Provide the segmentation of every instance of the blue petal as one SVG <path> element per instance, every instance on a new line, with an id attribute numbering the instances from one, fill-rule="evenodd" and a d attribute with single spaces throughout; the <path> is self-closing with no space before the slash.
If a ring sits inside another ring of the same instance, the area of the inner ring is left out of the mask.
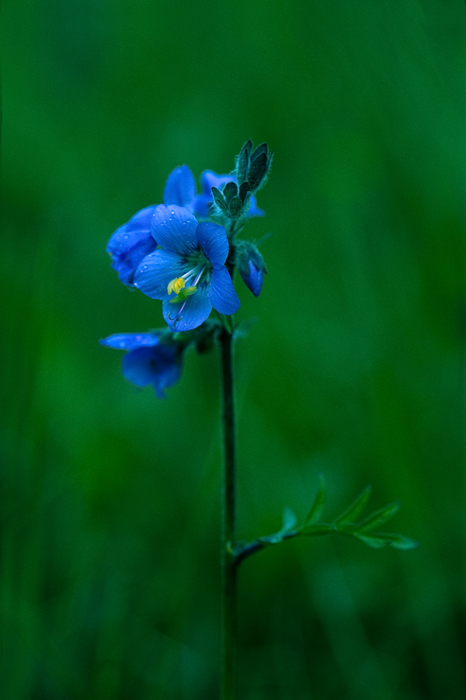
<path id="1" fill-rule="evenodd" d="M 122 333 L 120 334 L 114 334 L 104 339 L 99 340 L 101 344 L 110 347 L 129 351 L 139 347 L 148 346 L 156 346 L 159 342 L 159 333 Z"/>
<path id="2" fill-rule="evenodd" d="M 214 267 L 218 267 L 223 266 L 227 258 L 229 250 L 229 246 L 226 231 L 224 227 L 217 224 L 207 222 L 199 223 L 196 231 L 197 239 L 207 259 L 212 263 Z"/>
<path id="3" fill-rule="evenodd" d="M 163 205 L 158 205 L 155 209 L 152 218 L 152 234 L 159 245 L 168 250 L 184 255 L 188 255 L 198 248 L 196 235 L 197 221 L 193 215 L 185 208 L 174 205 L 167 206 Z"/>
<path id="4" fill-rule="evenodd" d="M 211 207 L 213 199 L 211 193 L 209 196 L 202 194 L 195 197 L 194 207 L 194 211 L 195 215 L 201 218 L 205 218 L 211 216 Z"/>
<path id="5" fill-rule="evenodd" d="M 197 327 L 203 323 L 209 315 L 212 309 L 212 304 L 209 299 L 207 292 L 207 285 L 200 285 L 197 292 L 187 298 L 185 302 L 172 303 L 166 299 L 163 304 L 163 316 L 172 331 L 185 331 L 193 329 Z M 181 314 L 177 321 L 177 316 L 181 311 Z"/>
<path id="6" fill-rule="evenodd" d="M 138 212 L 130 219 L 126 225 L 129 231 L 137 230 L 141 230 L 150 231 L 151 219 L 154 210 L 156 205 L 152 205 L 143 209 Z"/>
<path id="7" fill-rule="evenodd" d="M 159 397 L 163 397 L 163 389 L 175 383 L 179 378 L 181 374 L 181 362 L 176 345 L 169 345 L 160 344 L 154 347 L 140 347 L 128 353 L 123 359 L 123 374 L 127 380 L 140 387 L 146 386 L 152 383 L 156 392 Z"/>
<path id="8" fill-rule="evenodd" d="M 165 186 L 163 200 L 165 205 L 173 204 L 188 208 L 191 212 L 194 208 L 194 202 L 196 194 L 196 188 L 194 176 L 186 165 L 177 168 L 170 173 Z"/>
<path id="9" fill-rule="evenodd" d="M 112 266 L 118 273 L 121 281 L 128 286 L 134 286 L 134 277 L 135 271 L 142 260 L 150 253 L 154 251 L 156 244 L 152 236 L 150 235 L 141 240 L 137 241 L 128 251 L 117 253 L 112 256 Z"/>
<path id="10" fill-rule="evenodd" d="M 229 315 L 236 312 L 240 305 L 240 301 L 234 289 L 230 275 L 226 267 L 212 270 L 209 291 L 209 297 L 212 305 L 218 312 Z"/>
<path id="11" fill-rule="evenodd" d="M 252 195 L 250 199 L 250 207 L 247 213 L 249 217 L 260 216 L 265 216 L 265 212 L 259 208 L 257 206 L 256 199 L 254 195 Z"/>
<path id="12" fill-rule="evenodd" d="M 142 259 L 156 248 L 156 242 L 151 234 L 151 219 L 155 206 L 151 206 L 139 212 L 125 225 L 117 229 L 111 237 L 107 246 L 107 251 L 112 259 L 112 266 L 118 273 L 121 281 L 127 285 L 132 286 L 135 271 Z"/>
<path id="13" fill-rule="evenodd" d="M 188 269 L 179 254 L 168 250 L 158 249 L 145 258 L 137 269 L 134 278 L 134 285 L 151 298 L 163 300 L 168 298 L 168 293 L 167 288 L 170 281 L 183 275 Z"/>
<path id="14" fill-rule="evenodd" d="M 257 268 L 250 259 L 248 262 L 248 274 L 241 274 L 243 280 L 252 293 L 257 297 L 260 293 L 263 281 L 263 270 Z"/>
<path id="15" fill-rule="evenodd" d="M 202 192 L 204 195 L 208 197 L 212 200 L 211 188 L 214 187 L 220 189 L 229 182 L 236 182 L 236 178 L 232 175 L 218 175 L 212 171 L 203 171 L 200 178 L 201 182 Z"/>
<path id="16" fill-rule="evenodd" d="M 107 246 L 107 252 L 112 255 L 126 252 L 131 248 L 134 243 L 141 240 L 145 237 L 151 235 L 151 221 L 155 206 L 152 206 L 140 211 L 135 215 L 125 224 L 117 229 L 111 237 Z"/>

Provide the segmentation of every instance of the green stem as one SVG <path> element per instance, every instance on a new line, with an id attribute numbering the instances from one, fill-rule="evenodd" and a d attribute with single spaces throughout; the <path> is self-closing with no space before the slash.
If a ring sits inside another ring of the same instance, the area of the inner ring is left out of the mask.
<path id="1" fill-rule="evenodd" d="M 233 341 L 232 334 L 223 328 L 220 336 L 221 356 L 223 440 L 224 452 L 223 511 L 222 534 L 222 647 L 223 651 L 222 666 L 222 700 L 234 700 L 235 692 L 235 665 L 236 643 L 236 575 L 237 569 L 233 551 L 235 540 L 235 436 L 232 349 Z"/>

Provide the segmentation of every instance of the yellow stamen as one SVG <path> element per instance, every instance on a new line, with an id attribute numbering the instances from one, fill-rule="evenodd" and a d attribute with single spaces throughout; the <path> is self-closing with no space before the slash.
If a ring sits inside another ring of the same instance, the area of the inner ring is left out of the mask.
<path id="1" fill-rule="evenodd" d="M 176 278 L 169 282 L 167 289 L 169 295 L 173 292 L 174 292 L 178 295 L 180 291 L 180 290 L 184 288 L 186 283 L 182 276 L 178 278 Z"/>

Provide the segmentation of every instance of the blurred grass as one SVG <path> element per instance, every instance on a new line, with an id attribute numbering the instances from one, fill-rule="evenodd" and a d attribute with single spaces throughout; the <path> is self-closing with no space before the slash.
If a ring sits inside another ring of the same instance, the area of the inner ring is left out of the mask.
<path id="1" fill-rule="evenodd" d="M 183 379 L 162 402 L 124 382 L 120 373 L 121 357 L 96 343 L 112 332 L 144 330 L 162 324 L 159 304 L 120 285 L 104 251 L 110 233 L 140 208 L 160 201 L 167 174 L 184 162 L 197 174 L 206 167 L 225 173 L 245 139 L 266 140 L 276 153 L 271 178 L 258 200 L 268 216 L 247 226 L 252 240 L 273 232 L 262 248 L 270 273 L 257 301 L 242 287 L 240 319 L 259 318 L 249 337 L 237 345 L 240 536 L 246 538 L 276 530 L 284 504 L 304 516 L 323 470 L 330 487 L 329 515 L 372 482 L 374 508 L 398 497 L 404 506 L 392 527 L 421 541 L 418 552 L 372 551 L 345 539 L 292 542 L 245 563 L 241 581 L 240 697 L 246 700 L 302 698 L 382 700 L 459 699 L 465 696 L 464 494 L 465 170 L 465 7 L 445 2 L 239 2 L 234 5 L 155 2 L 6 4 L 4 30 L 2 303 L 4 396 L 0 444 L 2 467 L 1 685 L 8 700 L 217 698 L 219 626 L 219 485 L 218 367 L 216 355 L 187 357 Z"/>

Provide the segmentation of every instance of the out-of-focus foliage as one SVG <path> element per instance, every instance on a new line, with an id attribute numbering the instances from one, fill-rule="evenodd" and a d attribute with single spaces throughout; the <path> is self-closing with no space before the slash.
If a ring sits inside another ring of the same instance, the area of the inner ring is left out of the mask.
<path id="1" fill-rule="evenodd" d="M 275 153 L 271 176 L 256 198 L 267 216 L 247 223 L 251 241 L 273 232 L 261 247 L 269 272 L 257 300 L 237 277 L 242 304 L 237 319 L 259 318 L 247 338 L 238 341 L 236 351 L 239 454 L 239 537 L 246 540 L 278 530 L 276 514 L 289 504 L 303 522 L 321 470 L 329 485 L 329 512 L 340 512 L 352 495 L 371 482 L 376 505 L 401 500 L 395 528 L 422 543 L 414 552 L 374 551 L 351 538 L 301 538 L 266 550 L 242 564 L 239 667 L 241 700 L 341 700 L 423 700 L 464 698 L 464 387 L 466 175 L 465 158 L 465 5 L 427 0 L 306 2 L 302 0 L 217 3 L 48 0 L 4 6 L 2 308 L 1 538 L 1 683 L 7 700 L 189 700 L 217 698 L 219 657 L 219 485 L 218 365 L 216 353 L 187 355 L 182 380 L 158 401 L 149 387 L 140 392 L 121 378 L 121 358 L 97 342 L 113 332 L 142 332 L 163 325 L 160 304 L 121 285 L 104 251 L 111 233 L 141 208 L 161 202 L 167 174 L 185 162 L 198 176 L 203 169 L 226 173 L 245 140 L 266 141 Z"/>

